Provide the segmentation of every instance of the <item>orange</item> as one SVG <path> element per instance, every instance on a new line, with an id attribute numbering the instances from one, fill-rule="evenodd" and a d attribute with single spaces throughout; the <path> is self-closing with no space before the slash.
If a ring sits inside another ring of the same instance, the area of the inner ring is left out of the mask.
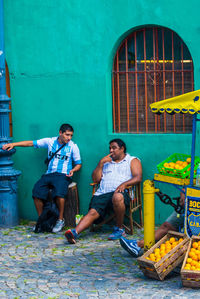
<path id="1" fill-rule="evenodd" d="M 191 265 L 189 264 L 187 264 L 184 266 L 190 269 L 191 267 Z"/>
<path id="2" fill-rule="evenodd" d="M 154 254 L 150 254 L 149 257 L 151 261 L 155 261 L 155 255 Z"/>
<path id="3" fill-rule="evenodd" d="M 200 241 L 198 241 L 198 246 L 200 246 Z"/>
<path id="4" fill-rule="evenodd" d="M 176 241 L 174 237 L 171 237 L 169 240 L 170 243 L 172 244 Z"/>
<path id="5" fill-rule="evenodd" d="M 190 157 L 186 159 L 186 162 L 191 163 L 191 158 Z"/>
<path id="6" fill-rule="evenodd" d="M 196 254 L 194 252 L 190 251 L 188 255 L 190 257 L 193 259 L 193 256 Z"/>
<path id="7" fill-rule="evenodd" d="M 193 261 L 192 259 L 191 266 L 195 266 L 197 263 L 194 259 Z"/>
<path id="8" fill-rule="evenodd" d="M 183 240 L 183 238 L 180 238 L 178 241 L 178 243 L 181 243 Z"/>
<path id="9" fill-rule="evenodd" d="M 164 249 L 165 251 L 165 246 L 166 248 L 165 244 L 161 244 L 160 248 L 161 250 Z"/>
<path id="10" fill-rule="evenodd" d="M 175 167 L 175 163 L 174 162 L 170 162 L 169 164 L 169 168 L 174 168 Z"/>
<path id="11" fill-rule="evenodd" d="M 191 266 L 191 270 L 196 270 L 196 267 L 195 266 Z"/>
<path id="12" fill-rule="evenodd" d="M 197 249 L 195 253 L 197 256 L 200 254 L 200 251 Z"/>
<path id="13" fill-rule="evenodd" d="M 183 162 L 182 165 L 183 169 L 184 168 L 189 164 L 187 162 Z"/>
<path id="14" fill-rule="evenodd" d="M 187 258 L 187 263 L 190 264 L 191 264 L 192 260 L 191 258 Z"/>
<path id="15" fill-rule="evenodd" d="M 196 249 L 197 247 L 198 249 L 198 243 L 197 242 L 193 242 L 192 247 Z"/>
<path id="16" fill-rule="evenodd" d="M 170 252 L 171 250 L 172 249 L 166 248 L 166 253 Z"/>
<path id="17" fill-rule="evenodd" d="M 198 259 L 197 255 L 194 254 L 192 258 L 193 260 L 194 261 L 198 261 Z"/>
<path id="18" fill-rule="evenodd" d="M 200 268 L 200 263 L 197 262 L 195 266 L 196 268 Z"/>
<path id="19" fill-rule="evenodd" d="M 155 248 L 154 252 L 157 253 L 155 252 L 160 252 L 160 249 L 159 248 Z"/>
<path id="20" fill-rule="evenodd" d="M 195 248 L 191 248 L 190 251 L 192 252 L 196 252 L 196 249 Z"/>

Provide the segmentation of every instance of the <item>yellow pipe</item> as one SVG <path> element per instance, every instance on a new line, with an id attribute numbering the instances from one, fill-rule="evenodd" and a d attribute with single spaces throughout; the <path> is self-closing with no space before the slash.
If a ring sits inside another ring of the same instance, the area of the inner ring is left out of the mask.
<path id="1" fill-rule="evenodd" d="M 146 180 L 143 184 L 143 194 L 144 214 L 144 250 L 146 251 L 152 247 L 155 243 L 155 192 L 159 192 L 159 189 L 155 189 L 154 184 L 154 182 L 150 180 Z"/>

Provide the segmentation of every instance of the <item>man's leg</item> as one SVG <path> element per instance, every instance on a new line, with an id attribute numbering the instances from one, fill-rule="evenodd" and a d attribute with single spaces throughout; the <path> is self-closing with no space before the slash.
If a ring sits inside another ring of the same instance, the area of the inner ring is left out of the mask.
<path id="1" fill-rule="evenodd" d="M 63 217 L 64 214 L 65 198 L 68 192 L 68 187 L 71 181 L 71 179 L 65 178 L 67 177 L 63 174 L 57 173 L 53 174 L 51 174 L 51 186 L 53 187 L 52 192 L 52 197 L 55 198 L 58 207 L 59 213 L 59 217 L 55 225 L 52 230 L 53 234 L 54 233 L 60 232 L 63 228 L 65 224 L 65 221 Z"/>
<path id="2" fill-rule="evenodd" d="M 94 209 L 92 207 L 89 211 L 82 219 L 76 227 L 76 228 L 71 230 L 67 230 L 65 233 L 65 237 L 66 237 L 69 243 L 74 244 L 76 243 L 76 239 L 77 235 L 86 229 L 90 227 L 95 220 L 99 218 L 100 214 Z"/>
<path id="3" fill-rule="evenodd" d="M 144 240 L 129 240 L 125 238 L 122 237 L 120 240 L 120 243 L 123 248 L 130 254 L 134 257 L 138 257 L 141 253 L 141 250 L 144 246 Z M 166 221 L 155 231 L 155 240 L 158 241 L 164 236 L 166 235 L 169 230 L 176 230 L 174 226 L 170 223 Z"/>
<path id="4" fill-rule="evenodd" d="M 113 195 L 112 199 L 113 207 L 116 218 L 116 223 L 117 227 L 122 228 L 124 217 L 126 206 L 125 208 L 124 198 L 123 194 L 118 192 L 115 192 Z"/>
<path id="5" fill-rule="evenodd" d="M 59 216 L 58 220 L 57 220 L 55 225 L 52 230 L 53 233 L 56 233 L 61 231 L 65 225 L 65 220 L 63 218 L 64 210 L 65 198 L 61 197 L 56 197 L 56 201 L 58 208 L 59 212 Z"/>
<path id="6" fill-rule="evenodd" d="M 115 192 L 114 193 L 112 197 L 112 201 L 113 209 L 115 214 L 116 220 L 116 226 L 113 231 L 108 237 L 109 240 L 114 240 L 119 239 L 123 236 L 125 235 L 125 231 L 123 228 L 123 222 L 124 218 L 125 210 L 126 209 L 124 201 L 125 201 L 124 195 L 123 193 Z"/>
<path id="7" fill-rule="evenodd" d="M 78 234 L 80 233 L 91 226 L 92 225 L 94 221 L 98 219 L 100 215 L 99 214 L 95 209 L 90 209 L 88 213 L 84 216 L 75 229 Z"/>
<path id="8" fill-rule="evenodd" d="M 36 209 L 36 210 L 38 214 L 38 216 L 40 216 L 43 210 L 43 201 L 41 199 L 34 197 L 34 202 Z"/>
<path id="9" fill-rule="evenodd" d="M 35 184 L 32 191 L 32 196 L 34 200 L 35 207 L 39 217 L 42 213 L 44 204 L 43 200 L 46 200 L 48 193 L 49 190 L 47 180 L 47 176 L 45 175 L 43 175 Z"/>
<path id="10" fill-rule="evenodd" d="M 56 200 L 57 206 L 58 204 L 59 214 L 59 219 L 62 220 L 63 220 L 64 208 L 65 202 L 65 198 L 59 197 L 57 197 Z"/>

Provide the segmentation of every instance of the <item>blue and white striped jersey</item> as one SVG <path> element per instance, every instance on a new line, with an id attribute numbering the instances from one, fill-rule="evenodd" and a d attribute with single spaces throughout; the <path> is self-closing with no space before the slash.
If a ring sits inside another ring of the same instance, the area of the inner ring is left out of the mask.
<path id="1" fill-rule="evenodd" d="M 72 141 L 70 140 L 51 160 L 48 166 L 48 169 L 46 173 L 51 173 L 56 172 L 60 173 L 69 174 L 70 171 L 73 167 L 72 163 L 76 164 L 74 165 L 81 164 L 81 160 L 80 153 L 78 146 Z M 55 137 L 51 138 L 45 138 L 33 141 L 33 144 L 35 148 L 47 148 L 48 150 L 48 159 L 54 153 L 62 146 L 58 141 L 58 137 Z"/>

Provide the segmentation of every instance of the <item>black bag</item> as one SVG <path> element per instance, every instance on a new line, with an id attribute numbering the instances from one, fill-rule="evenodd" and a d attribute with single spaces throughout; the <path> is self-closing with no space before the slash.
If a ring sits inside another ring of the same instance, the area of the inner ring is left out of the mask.
<path id="1" fill-rule="evenodd" d="M 46 232 L 52 232 L 52 230 L 56 223 L 59 217 L 59 211 L 55 202 L 53 201 L 46 201 L 44 204 L 42 213 L 39 217 L 37 221 L 36 226 L 34 231 L 35 233 Z"/>
<path id="2" fill-rule="evenodd" d="M 53 153 L 49 158 L 47 157 L 44 161 L 44 162 L 48 168 L 49 161 L 50 162 L 55 155 L 67 144 L 65 143 L 63 144 L 62 145 L 55 153 Z"/>

